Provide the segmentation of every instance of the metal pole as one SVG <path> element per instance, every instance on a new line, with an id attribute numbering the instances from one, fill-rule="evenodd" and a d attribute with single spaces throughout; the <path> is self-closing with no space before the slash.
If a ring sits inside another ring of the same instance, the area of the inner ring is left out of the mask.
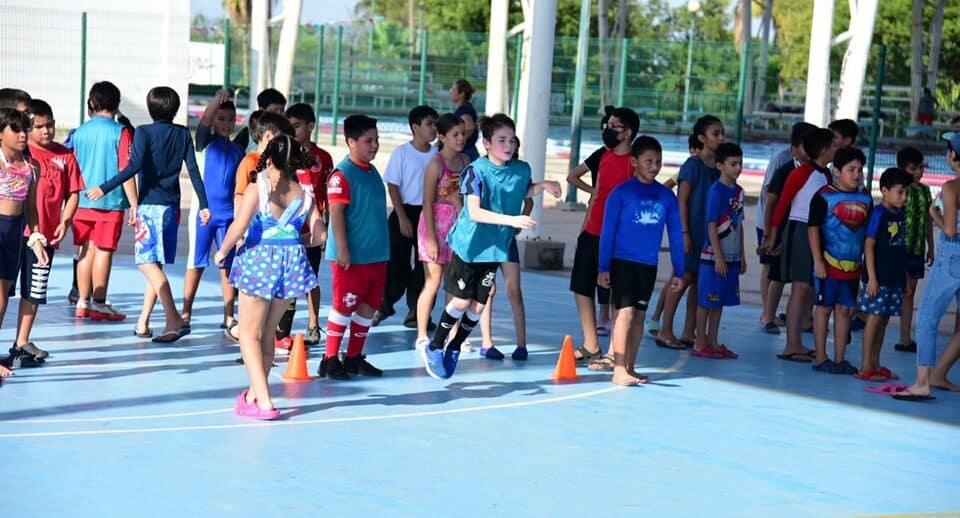
<path id="1" fill-rule="evenodd" d="M 84 122 L 87 110 L 85 99 L 86 95 L 86 76 L 87 54 L 87 12 L 81 12 L 81 29 L 80 84 L 81 96 L 79 121 L 78 125 Z"/>
<path id="2" fill-rule="evenodd" d="M 314 102 L 315 118 L 319 121 L 321 98 L 322 94 L 321 90 L 324 55 L 324 26 L 320 24 L 317 28 L 318 38 L 318 48 L 316 68 L 316 74 L 314 96 Z M 318 138 L 319 128 L 319 124 L 315 124 L 313 139 L 315 143 Z"/>
<path id="3" fill-rule="evenodd" d="M 224 62 L 223 67 L 224 71 L 223 80 L 223 90 L 229 90 L 231 82 L 231 26 L 229 18 L 224 18 L 223 22 L 224 44 Z"/>
<path id="4" fill-rule="evenodd" d="M 739 146 L 742 140 L 742 135 L 743 117 L 745 105 L 747 83 L 746 79 L 747 73 L 747 69 L 749 65 L 750 39 L 744 39 L 742 45 L 740 70 L 737 97 L 736 141 Z"/>
<path id="5" fill-rule="evenodd" d="M 625 86 L 627 74 L 627 67 L 628 49 L 629 39 L 623 38 L 621 42 L 620 67 L 620 72 L 618 82 L 617 106 L 624 106 L 625 92 Z"/>
<path id="6" fill-rule="evenodd" d="M 587 67 L 590 23 L 590 8 L 591 0 L 582 0 L 581 4 L 579 24 L 577 53 L 575 73 L 574 92 L 571 121 L 570 154 L 568 166 L 568 170 L 572 170 L 578 166 L 581 143 L 581 128 Z M 565 202 L 571 206 L 577 204 L 577 187 L 568 183 Z"/>
<path id="7" fill-rule="evenodd" d="M 520 80 L 522 69 L 523 39 L 523 33 L 521 32 L 516 36 L 517 46 L 517 50 L 515 64 L 512 105 L 511 110 L 513 119 L 516 120 L 518 113 L 519 102 Z"/>
<path id="8" fill-rule="evenodd" d="M 685 82 L 682 111 L 682 121 L 687 122 L 691 82 L 692 58 L 694 30 L 694 19 L 692 14 L 688 31 L 688 47 L 686 67 Z"/>
<path id="9" fill-rule="evenodd" d="M 422 27 L 422 22 L 420 31 L 421 35 L 420 64 L 418 98 L 418 105 L 423 105 L 425 101 L 426 74 L 428 41 L 428 31 Z"/>
<path id="10" fill-rule="evenodd" d="M 870 146 L 868 160 L 868 168 L 867 189 L 871 191 L 874 175 L 875 160 L 879 137 L 879 123 L 882 89 L 885 77 L 886 46 L 880 43 L 879 48 L 878 57 L 877 78 L 875 86 L 875 94 L 874 99 Z"/>
<path id="11" fill-rule="evenodd" d="M 343 31 L 343 26 L 339 25 L 337 28 L 335 71 L 332 104 L 332 118 L 331 145 L 336 145 L 336 140 L 338 125 L 338 118 L 341 72 L 342 53 Z"/>

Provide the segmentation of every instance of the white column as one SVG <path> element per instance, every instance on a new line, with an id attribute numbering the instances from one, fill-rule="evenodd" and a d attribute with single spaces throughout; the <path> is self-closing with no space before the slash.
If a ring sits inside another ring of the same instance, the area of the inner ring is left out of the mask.
<path id="1" fill-rule="evenodd" d="M 833 20 L 834 0 L 815 0 L 811 24 L 811 37 L 808 64 L 805 110 L 804 121 L 824 128 L 830 122 L 830 108 L 831 104 L 829 67 Z"/>
<path id="2" fill-rule="evenodd" d="M 840 90 L 836 116 L 837 119 L 847 118 L 858 121 L 859 110 L 867 64 L 869 56 L 878 4 L 878 0 L 858 0 L 856 13 L 851 13 L 851 27 L 852 35 L 844 59 L 840 82 Z"/>
<path id="3" fill-rule="evenodd" d="M 283 19 L 278 49 L 274 79 L 274 87 L 290 99 L 291 87 L 296 46 L 300 22 L 302 6 L 302 0 L 283 0 Z"/>
<path id="4" fill-rule="evenodd" d="M 253 0 L 251 9 L 250 52 L 251 63 L 250 72 L 250 109 L 256 109 L 256 97 L 259 92 L 266 88 L 268 80 L 268 73 L 267 65 L 269 61 L 269 50 L 267 26 L 268 20 L 268 0 Z"/>
<path id="5" fill-rule="evenodd" d="M 913 0 L 911 19 L 911 48 L 910 71 L 910 114 L 909 125 L 914 125 L 917 120 L 920 99 L 922 92 L 923 83 L 924 23 L 924 0 Z"/>
<path id="6" fill-rule="evenodd" d="M 500 113 L 509 113 L 508 93 L 507 40 L 509 0 L 491 0 L 491 9 L 487 68 L 485 113 L 489 114 Z"/>
<path id="7" fill-rule="evenodd" d="M 753 104 L 755 110 L 759 110 L 761 106 L 766 89 L 766 77 L 769 55 L 770 28 L 772 21 L 772 6 L 773 0 L 764 0 L 761 28 L 759 63 L 757 75 L 755 82 Z"/>
<path id="8" fill-rule="evenodd" d="M 534 183 L 544 180 L 546 156 L 546 142 L 548 133 L 551 90 L 551 78 L 556 18 L 556 0 L 529 0 L 530 5 L 529 14 L 525 13 L 527 28 L 524 38 L 524 56 L 521 75 L 517 127 L 519 137 L 521 141 L 521 158 L 531 165 Z M 542 196 L 537 196 L 531 217 L 539 222 L 542 215 Z M 538 226 L 525 233 L 526 238 L 540 236 Z"/>

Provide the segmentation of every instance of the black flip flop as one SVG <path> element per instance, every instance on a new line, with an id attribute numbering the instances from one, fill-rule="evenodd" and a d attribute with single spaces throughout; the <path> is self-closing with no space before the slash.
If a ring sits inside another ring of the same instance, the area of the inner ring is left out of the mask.
<path id="1" fill-rule="evenodd" d="M 892 398 L 899 401 L 918 402 L 926 402 L 931 401 L 936 399 L 935 397 L 927 395 L 913 394 L 893 394 Z"/>
<path id="2" fill-rule="evenodd" d="M 677 341 L 679 342 L 679 343 L 685 346 L 685 348 L 690 348 L 694 347 L 696 341 L 692 340 L 687 340 L 681 339 Z"/>
<path id="3" fill-rule="evenodd" d="M 140 338 L 146 339 L 154 337 L 153 336 L 153 332 L 148 327 L 147 329 L 144 333 L 140 333 L 137 329 L 136 326 L 133 332 L 135 337 Z"/>
<path id="4" fill-rule="evenodd" d="M 682 343 L 671 344 L 658 338 L 655 340 L 655 344 L 659 347 L 674 350 L 686 350 L 687 346 Z"/>
<path id="5" fill-rule="evenodd" d="M 812 363 L 812 359 L 806 353 L 800 352 L 796 352 L 792 353 L 786 354 L 781 353 L 776 355 L 778 359 L 790 362 L 801 363 L 807 364 Z"/>

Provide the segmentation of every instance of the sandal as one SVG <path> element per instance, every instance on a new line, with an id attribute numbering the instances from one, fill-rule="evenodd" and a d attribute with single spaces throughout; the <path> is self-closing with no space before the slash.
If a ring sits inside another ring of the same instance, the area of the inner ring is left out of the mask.
<path id="1" fill-rule="evenodd" d="M 909 343 L 903 344 L 899 343 L 895 344 L 894 349 L 898 351 L 905 352 L 909 352 L 913 353 L 917 352 L 917 345 L 915 341 L 910 341 Z"/>
<path id="2" fill-rule="evenodd" d="M 134 336 L 138 338 L 144 338 L 142 339 L 153 338 L 153 333 L 152 331 L 148 326 L 144 332 L 140 332 L 136 326 L 133 332 Z"/>
<path id="3" fill-rule="evenodd" d="M 576 362 L 587 362 L 587 363 L 595 361 L 603 356 L 602 350 L 598 348 L 598 350 L 593 352 L 588 350 L 583 346 L 581 346 L 576 349 L 575 353 L 579 353 L 580 357 L 575 357 Z"/>
<path id="4" fill-rule="evenodd" d="M 659 320 L 651 319 L 647 319 L 645 323 L 645 327 L 649 335 L 653 337 L 657 337 L 659 330 L 660 324 Z"/>
<path id="5" fill-rule="evenodd" d="M 880 370 L 876 370 L 868 369 L 869 370 L 864 370 L 854 375 L 855 378 L 864 381 L 877 382 L 881 382 L 889 380 Z"/>
<path id="6" fill-rule="evenodd" d="M 606 372 L 613 371 L 614 367 L 614 362 L 613 358 L 607 355 L 603 355 L 593 361 L 588 365 L 588 369 L 594 371 L 602 371 Z"/>
<path id="7" fill-rule="evenodd" d="M 224 331 L 225 336 L 230 340 L 235 343 L 239 343 L 239 336 L 235 335 L 234 331 L 238 326 L 238 320 L 233 320 L 226 328 Z"/>
<path id="8" fill-rule="evenodd" d="M 890 380 L 899 380 L 899 376 L 891 371 L 890 369 L 882 365 L 876 370 L 886 378 Z"/>

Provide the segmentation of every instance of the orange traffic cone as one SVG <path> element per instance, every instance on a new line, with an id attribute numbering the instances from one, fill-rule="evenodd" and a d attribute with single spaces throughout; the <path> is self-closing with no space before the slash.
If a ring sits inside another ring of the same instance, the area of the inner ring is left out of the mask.
<path id="1" fill-rule="evenodd" d="M 304 335 L 298 332 L 295 337 L 293 346 L 289 357 L 286 371 L 281 377 L 286 381 L 309 381 L 312 379 L 307 370 L 306 351 L 304 341 Z"/>
<path id="2" fill-rule="evenodd" d="M 564 339 L 554 373 L 551 377 L 556 381 L 574 381 L 578 380 L 578 376 L 576 370 L 575 358 L 573 344 L 573 339 L 571 335 L 566 335 Z"/>

